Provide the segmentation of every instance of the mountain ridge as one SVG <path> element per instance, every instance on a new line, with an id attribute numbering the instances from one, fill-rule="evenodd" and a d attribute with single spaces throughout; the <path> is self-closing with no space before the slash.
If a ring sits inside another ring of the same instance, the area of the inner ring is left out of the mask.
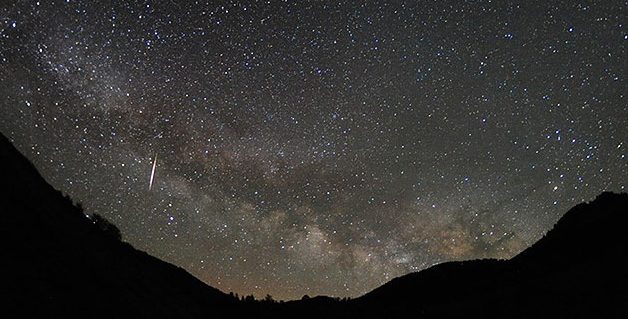
<path id="1" fill-rule="evenodd" d="M 63 316 L 115 317 L 133 315 L 143 317 L 198 317 L 222 307 L 236 303 L 235 299 L 204 283 L 179 267 L 160 260 L 123 242 L 104 234 L 72 200 L 48 184 L 29 161 L 13 147 L 6 137 L 0 135 L 0 177 L 2 219 L 0 231 L 5 259 L 13 261 L 4 265 L 3 274 L 18 274 L 5 279 L 1 289 L 5 311 L 18 317 Z M 155 301 L 150 308 L 143 309 L 136 307 L 147 300 Z M 31 307 L 29 301 L 38 300 L 41 307 Z M 179 303 L 176 307 L 167 307 L 167 300 Z M 150 284 L 153 281 L 162 281 L 161 285 Z M 73 299 L 71 308 L 66 299 Z"/>
<path id="2" fill-rule="evenodd" d="M 510 301 L 499 294 L 507 294 L 532 304 L 542 302 L 539 298 L 530 298 L 533 289 L 543 289 L 542 294 L 547 297 L 553 294 L 564 296 L 580 297 L 595 289 L 598 296 L 621 297 L 621 304 L 628 305 L 628 275 L 624 272 L 628 267 L 628 258 L 624 253 L 628 252 L 628 240 L 622 236 L 622 228 L 628 223 L 628 194 L 616 194 L 605 191 L 590 202 L 579 204 L 571 209 L 537 242 L 512 258 L 503 260 L 490 259 L 448 262 L 436 265 L 425 270 L 398 277 L 358 298 L 354 302 L 370 303 L 377 302 L 385 304 L 385 308 L 404 308 L 404 302 L 417 306 L 424 302 L 423 308 L 429 308 L 448 299 L 478 299 L 472 295 L 480 293 L 484 299 L 491 299 L 498 304 L 506 304 Z M 590 304 L 585 300 L 579 305 L 573 304 L 573 300 L 565 300 L 561 306 L 571 305 L 574 310 L 560 309 L 578 318 L 580 310 L 590 314 L 596 305 Z M 526 312 L 522 304 L 511 304 L 509 308 L 518 310 L 522 317 L 539 314 Z M 614 317 L 616 308 L 599 311 L 603 314 Z M 605 304 L 605 300 L 594 300 L 599 304 Z M 507 313 L 508 317 L 516 317 L 514 313 Z M 490 316 L 491 312 L 487 311 L 481 314 Z M 559 283 L 553 286 L 547 283 Z M 628 314 L 624 309 L 621 314 Z M 557 310 L 553 315 L 560 315 Z"/>

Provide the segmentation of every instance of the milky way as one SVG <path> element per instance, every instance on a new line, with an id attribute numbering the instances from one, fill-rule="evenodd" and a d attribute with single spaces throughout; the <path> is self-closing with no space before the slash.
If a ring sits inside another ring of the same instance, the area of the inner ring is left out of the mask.
<path id="1" fill-rule="evenodd" d="M 308 295 L 358 296 L 397 276 L 446 261 L 488 257 L 509 258 L 540 238 L 568 208 L 605 190 L 625 191 L 627 176 L 628 105 L 626 99 L 628 7 L 624 1 L 456 1 L 372 3 L 288 1 L 198 4 L 179 0 L 158 2 L 97 1 L 2 1 L 0 14 L 0 129 L 32 160 L 47 180 L 82 204 L 88 213 L 99 213 L 121 227 L 124 240 L 184 269 L 223 291 L 287 299 Z M 152 187 L 148 186 L 156 156 L 157 160 Z"/>

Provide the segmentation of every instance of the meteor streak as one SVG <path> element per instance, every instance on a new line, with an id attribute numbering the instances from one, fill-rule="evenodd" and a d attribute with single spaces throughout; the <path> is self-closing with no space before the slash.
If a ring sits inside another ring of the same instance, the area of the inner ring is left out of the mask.
<path id="1" fill-rule="evenodd" d="M 152 188 L 154 177 L 156 165 L 157 159 L 157 155 L 155 155 L 155 158 L 153 163 L 152 168 L 151 174 L 149 182 L 149 190 L 148 188 L 149 192 Z"/>

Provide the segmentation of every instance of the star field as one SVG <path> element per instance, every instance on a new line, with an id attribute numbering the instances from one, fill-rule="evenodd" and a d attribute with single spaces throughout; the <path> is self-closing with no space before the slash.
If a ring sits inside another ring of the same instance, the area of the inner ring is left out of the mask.
<path id="1" fill-rule="evenodd" d="M 207 283 L 224 291 L 287 299 L 309 295 L 358 296 L 399 275 L 451 260 L 511 257 L 539 239 L 567 209 L 604 191 L 624 191 L 628 178 L 627 145 L 628 135 L 627 72 L 628 5 L 621 1 L 507 1 L 361 2 L 285 1 L 204 3 L 178 0 L 153 2 L 19 1 L 0 3 L 0 131 L 12 139 L 53 185 L 83 204 L 88 213 L 100 213 L 119 226 L 126 242 L 182 267 Z M 152 190 L 148 183 L 156 156 L 157 160 Z"/>

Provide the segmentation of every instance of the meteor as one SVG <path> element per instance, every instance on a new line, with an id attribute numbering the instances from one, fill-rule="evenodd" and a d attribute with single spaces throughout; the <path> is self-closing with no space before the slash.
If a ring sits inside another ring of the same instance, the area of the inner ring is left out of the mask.
<path id="1" fill-rule="evenodd" d="M 152 188 L 154 177 L 156 165 L 157 159 L 157 155 L 155 155 L 155 158 L 152 167 L 152 169 L 149 182 L 149 186 L 148 190 L 150 191 Z"/>

